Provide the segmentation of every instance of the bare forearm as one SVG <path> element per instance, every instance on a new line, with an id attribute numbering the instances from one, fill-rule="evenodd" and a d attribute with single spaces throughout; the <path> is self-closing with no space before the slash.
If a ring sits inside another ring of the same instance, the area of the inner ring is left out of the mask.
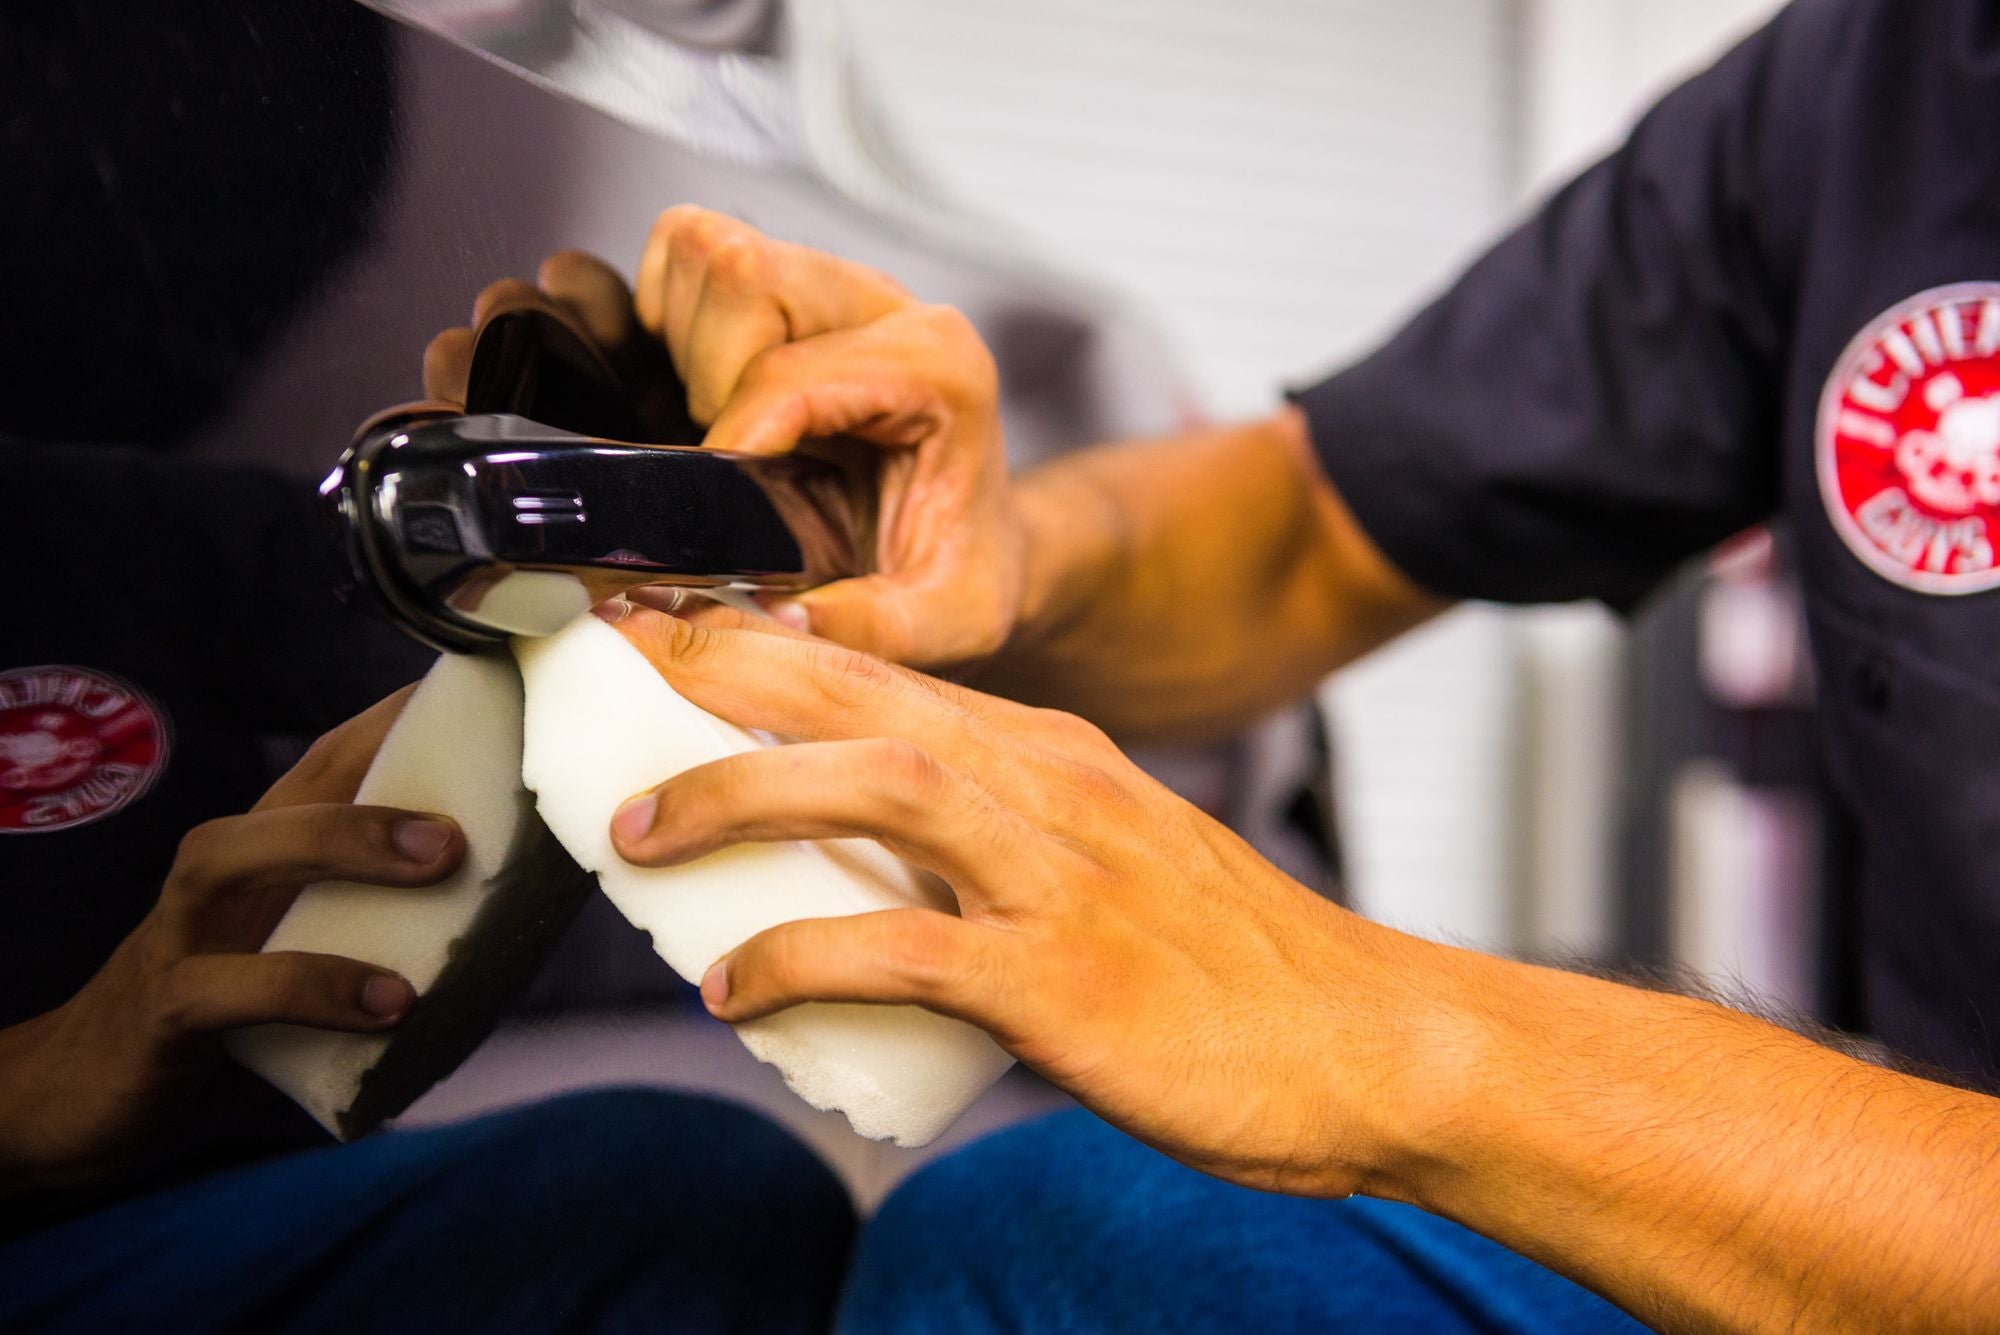
<path id="1" fill-rule="evenodd" d="M 1699 1001 L 1454 952 L 1464 1022 L 1445 1026 L 1458 1081 L 1443 1102 L 1455 1115 L 1429 1127 L 1408 1167 L 1411 1199 L 1512 1246 L 1616 1300 L 1647 1322 L 1668 1330 L 2000 1329 L 2000 1101 L 1869 1066 L 1754 1018 Z"/>
<path id="2" fill-rule="evenodd" d="M 1415 590 L 1376 552 L 1318 472 L 1297 416 L 1289 411 L 1261 422 L 1164 441 L 1100 448 L 1066 458 L 1022 479 L 1019 492 L 1029 534 L 1027 609 L 1021 630 L 979 680 L 983 688 L 1080 713 L 1127 739 L 1209 734 L 1250 720 L 1308 690 L 1325 672 L 1368 651 L 1443 606 Z"/>

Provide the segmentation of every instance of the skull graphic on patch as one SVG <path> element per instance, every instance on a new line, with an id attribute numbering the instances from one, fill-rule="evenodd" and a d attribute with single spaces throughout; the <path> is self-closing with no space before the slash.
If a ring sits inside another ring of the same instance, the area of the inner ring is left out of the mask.
<path id="1" fill-rule="evenodd" d="M 54 831 L 81 825 L 108 816 L 144 794 L 164 769 L 171 744 L 165 715 L 144 693 L 104 672 L 74 666 L 48 665 L 0 672 L 0 835 Z"/>
<path id="2" fill-rule="evenodd" d="M 1826 384 L 1817 424 L 1816 457 L 1820 489 L 1834 526 L 1850 550 L 1874 572 L 1905 588 L 1932 594 L 1967 594 L 2000 586 L 2000 355 L 2000 283 L 1975 283 L 1937 289 L 1912 298 L 1878 317 L 1847 347 Z"/>

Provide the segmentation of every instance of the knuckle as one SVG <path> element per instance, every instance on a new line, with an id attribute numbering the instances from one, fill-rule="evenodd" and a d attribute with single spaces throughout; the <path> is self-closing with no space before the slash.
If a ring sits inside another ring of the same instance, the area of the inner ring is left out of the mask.
<path id="1" fill-rule="evenodd" d="M 340 764 L 350 721 L 318 737 L 312 742 L 293 768 L 292 773 L 304 780 L 310 786 L 315 786 L 334 772 Z"/>
<path id="2" fill-rule="evenodd" d="M 168 886 L 184 893 L 203 889 L 215 876 L 218 858 L 229 837 L 228 819 L 222 818 L 195 825 L 180 838 Z"/>
<path id="3" fill-rule="evenodd" d="M 868 767 L 882 785 L 885 796 L 898 804 L 918 809 L 929 809 L 948 784 L 944 767 L 932 754 L 918 743 L 904 738 L 889 737 L 870 740 L 868 744 Z"/>
<path id="4" fill-rule="evenodd" d="M 882 658 L 896 662 L 907 662 L 918 656 L 919 640 L 909 606 L 901 600 L 892 600 L 878 606 L 876 619 L 872 629 L 874 649 Z"/>
<path id="5" fill-rule="evenodd" d="M 885 966 L 923 996 L 938 996 L 950 990 L 959 980 L 949 921 L 941 914 L 914 912 L 887 921 L 883 952 Z"/>
<path id="6" fill-rule="evenodd" d="M 678 617 L 667 617 L 665 631 L 668 655 L 675 661 L 692 666 L 700 666 L 714 659 L 723 644 L 720 634 L 715 628 L 694 623 Z"/>
<path id="7" fill-rule="evenodd" d="M 1039 709 L 1035 711 L 1036 721 L 1054 737 L 1088 752 L 1116 752 L 1117 748 L 1107 733 L 1097 725 L 1075 714 L 1055 709 Z"/>
<path id="8" fill-rule="evenodd" d="M 1079 812 L 1120 812 L 1132 805 L 1133 799 L 1125 785 L 1112 773 L 1094 764 L 1066 759 L 1054 762 L 1059 789 L 1064 795 L 1068 806 Z"/>
<path id="9" fill-rule="evenodd" d="M 754 292 L 766 286 L 770 272 L 768 244 L 763 238 L 745 229 L 716 239 L 709 253 L 707 271 L 708 281 L 726 290 L 738 293 Z"/>
<path id="10" fill-rule="evenodd" d="M 929 334 L 940 342 L 957 344 L 966 343 L 983 345 L 971 320 L 957 307 L 940 303 L 928 303 L 915 308 L 914 314 Z"/>
<path id="11" fill-rule="evenodd" d="M 656 243 L 664 243 L 670 246 L 674 235 L 691 220 L 703 211 L 698 205 L 683 203 L 666 208 L 657 215 L 651 230 L 651 240 Z"/>
<path id="12" fill-rule="evenodd" d="M 719 416 L 724 402 L 722 395 L 707 378 L 696 376 L 688 379 L 687 406 L 689 415 L 698 426 L 711 427 Z"/>
<path id="13" fill-rule="evenodd" d="M 669 249 L 670 260 L 676 264 L 699 264 L 705 262 L 724 233 L 726 224 L 731 220 L 706 209 L 694 208 L 688 215 L 679 221 L 672 231 Z"/>
<path id="14" fill-rule="evenodd" d="M 493 304 L 504 301 L 517 300 L 534 294 L 536 290 L 532 285 L 519 278 L 505 277 L 490 283 L 479 292 L 475 299 L 475 309 L 483 310 Z"/>
<path id="15" fill-rule="evenodd" d="M 642 650 L 657 669 L 675 668 L 699 671 L 714 657 L 719 642 L 714 628 L 688 621 L 678 615 L 662 615 L 646 617 L 639 629 Z"/>
<path id="16" fill-rule="evenodd" d="M 798 344 L 782 343 L 767 348 L 753 356 L 744 366 L 738 383 L 745 390 L 761 394 L 788 388 L 797 388 L 801 379 L 795 364 L 799 357 Z"/>
<path id="17" fill-rule="evenodd" d="M 564 248 L 551 253 L 543 262 L 543 271 L 585 270 L 592 269 L 599 263 L 595 256 L 586 251 L 576 248 Z"/>
<path id="18" fill-rule="evenodd" d="M 969 784 L 960 789 L 957 805 L 960 820 L 972 839 L 980 846 L 1010 854 L 1017 848 L 1021 824 L 1018 814 L 993 798 L 988 790 Z"/>
<path id="19" fill-rule="evenodd" d="M 150 992 L 151 1023 L 157 1032 L 167 1035 L 181 1035 L 192 1031 L 198 1019 L 201 984 L 199 975 L 178 963 L 168 967 L 158 975 Z"/>
<path id="20" fill-rule="evenodd" d="M 896 687 L 897 681 L 895 670 L 882 660 L 863 653 L 829 646 L 814 656 L 809 674 L 810 685 L 826 704 L 838 709 L 859 709 L 875 704 Z"/>
<path id="21" fill-rule="evenodd" d="M 988 347 L 969 317 L 956 307 L 938 304 L 916 307 L 916 317 L 927 338 L 941 356 L 941 363 L 955 368 L 962 392 L 975 399 L 997 400 L 999 381 L 997 365 Z"/>

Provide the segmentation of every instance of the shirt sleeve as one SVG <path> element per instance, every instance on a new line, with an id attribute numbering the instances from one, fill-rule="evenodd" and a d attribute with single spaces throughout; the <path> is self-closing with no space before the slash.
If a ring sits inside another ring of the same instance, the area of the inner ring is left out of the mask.
<path id="1" fill-rule="evenodd" d="M 1810 154 L 1800 141 L 1810 132 L 1792 91 L 1842 7 L 1800 3 L 1652 109 L 1621 149 L 1568 185 L 1371 357 L 1291 397 L 1305 413 L 1322 467 L 1378 547 L 1412 580 L 1440 595 L 1513 603 L 1595 598 L 1627 610 L 1685 558 L 1770 515 L 1778 505 L 1780 381 Z"/>

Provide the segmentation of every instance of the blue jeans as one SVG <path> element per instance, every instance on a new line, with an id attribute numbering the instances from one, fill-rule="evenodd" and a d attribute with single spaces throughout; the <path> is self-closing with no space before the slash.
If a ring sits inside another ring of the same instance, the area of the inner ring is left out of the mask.
<path id="1" fill-rule="evenodd" d="M 1085 1332 L 1349 1331 L 1425 1335 L 1431 1332 L 1643 1332 L 1633 1318 L 1569 1281 L 1467 1230 L 1409 1207 L 1374 1200 L 1320 1201 L 1271 1195 L 1225 1184 L 1182 1167 L 1081 1112 L 1060 1114 L 987 1138 L 923 1169 L 894 1193 L 862 1232 L 838 1326 L 854 1335 L 992 1331 Z"/>
<path id="2" fill-rule="evenodd" d="M 854 1230 L 853 1210 L 841 1185 L 811 1153 L 769 1122 L 730 1104 L 655 1091 L 625 1090 L 576 1095 L 451 1126 L 392 1134 L 263 1163 L 113 1206 L 0 1247 L 0 1331 L 456 1332 L 824 1330 Z"/>

